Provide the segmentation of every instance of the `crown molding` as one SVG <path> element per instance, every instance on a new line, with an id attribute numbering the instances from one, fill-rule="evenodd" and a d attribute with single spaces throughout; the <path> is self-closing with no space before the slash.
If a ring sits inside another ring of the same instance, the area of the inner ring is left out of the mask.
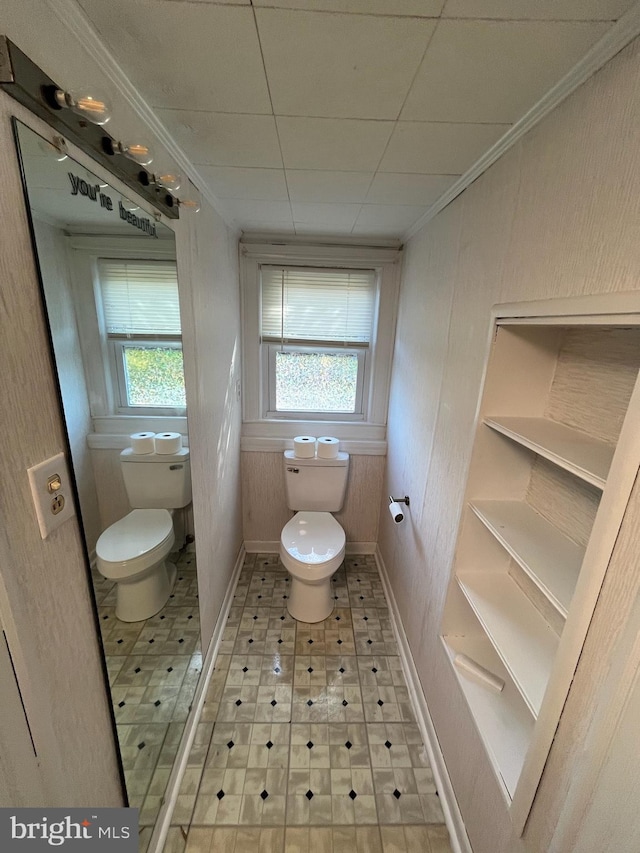
<path id="1" fill-rule="evenodd" d="M 404 235 L 405 241 L 412 237 L 460 194 L 528 132 L 581 85 L 608 62 L 640 34 L 640 2 L 636 2 L 568 73 L 554 86 L 519 120 L 442 195 Z"/>
<path id="2" fill-rule="evenodd" d="M 108 80 L 113 84 L 118 93 L 155 137 L 181 170 L 191 181 L 200 193 L 223 218 L 230 227 L 234 227 L 231 217 L 225 214 L 223 205 L 215 195 L 182 148 L 178 145 L 152 108 L 143 97 L 99 36 L 81 7 L 75 0 L 45 0 L 70 33 L 74 35 L 95 60 Z"/>

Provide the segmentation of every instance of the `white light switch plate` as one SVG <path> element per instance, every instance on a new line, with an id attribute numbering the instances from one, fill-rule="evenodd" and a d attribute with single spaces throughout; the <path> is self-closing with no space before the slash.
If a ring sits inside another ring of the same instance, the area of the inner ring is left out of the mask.
<path id="1" fill-rule="evenodd" d="M 70 518 L 75 515 L 75 508 L 71 491 L 70 477 L 64 453 L 60 453 L 32 467 L 27 470 L 29 481 L 42 539 L 47 538 L 49 534 Z M 55 493 L 51 493 L 48 488 L 48 482 L 54 475 L 58 475 L 62 485 Z M 60 503 L 60 497 L 65 502 L 62 509 L 55 514 L 52 510 L 55 501 Z"/>

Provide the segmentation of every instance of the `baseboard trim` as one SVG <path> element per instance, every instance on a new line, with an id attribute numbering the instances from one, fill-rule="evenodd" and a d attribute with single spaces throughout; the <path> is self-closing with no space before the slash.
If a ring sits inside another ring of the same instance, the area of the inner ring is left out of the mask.
<path id="1" fill-rule="evenodd" d="M 254 540 L 246 540 L 244 543 L 246 553 L 250 554 L 259 553 L 272 554 L 279 553 L 280 545 L 280 541 Z M 374 542 L 346 542 L 346 554 L 372 555 L 376 553 L 377 544 Z"/>
<path id="2" fill-rule="evenodd" d="M 375 552 L 376 562 L 390 610 L 391 620 L 398 646 L 402 666 L 410 696 L 431 766 L 454 853 L 473 853 L 434 727 L 399 613 L 384 561 L 377 546 Z"/>
<path id="3" fill-rule="evenodd" d="M 175 761 L 167 785 L 162 805 L 152 833 L 147 853 L 162 853 L 171 823 L 171 819 L 177 800 L 183 776 L 186 769 L 190 752 L 202 712 L 209 683 L 218 653 L 237 582 L 243 565 L 246 551 L 243 544 L 238 554 L 221 609 L 204 659 L 202 672 L 194 697 L 191 711 L 188 717 Z"/>

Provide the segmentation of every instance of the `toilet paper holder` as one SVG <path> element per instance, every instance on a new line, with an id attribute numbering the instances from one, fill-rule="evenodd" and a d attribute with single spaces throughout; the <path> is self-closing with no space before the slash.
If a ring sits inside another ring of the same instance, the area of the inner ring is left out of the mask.
<path id="1" fill-rule="evenodd" d="M 410 497 L 405 495 L 404 497 L 395 497 L 389 496 L 389 503 L 403 503 L 407 506 L 411 505 L 410 504 Z"/>

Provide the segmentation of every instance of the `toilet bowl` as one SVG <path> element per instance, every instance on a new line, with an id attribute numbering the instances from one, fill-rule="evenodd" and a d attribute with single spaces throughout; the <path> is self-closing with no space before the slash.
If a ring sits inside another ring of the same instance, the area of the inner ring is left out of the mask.
<path id="1" fill-rule="evenodd" d="M 285 525 L 281 533 L 280 552 L 281 561 L 291 576 L 291 587 L 287 604 L 290 615 L 296 620 L 309 623 L 321 622 L 333 612 L 334 600 L 331 589 L 331 577 L 343 562 L 345 551 L 345 531 L 329 512 L 300 511 Z"/>
<path id="2" fill-rule="evenodd" d="M 136 509 L 112 525 L 101 534 L 96 545 L 97 569 L 105 578 L 115 581 L 117 585 L 116 617 L 125 622 L 143 621 L 158 613 L 166 603 L 175 583 L 176 567 L 166 560 L 174 544 L 175 538 L 171 513 L 166 509 Z"/>

